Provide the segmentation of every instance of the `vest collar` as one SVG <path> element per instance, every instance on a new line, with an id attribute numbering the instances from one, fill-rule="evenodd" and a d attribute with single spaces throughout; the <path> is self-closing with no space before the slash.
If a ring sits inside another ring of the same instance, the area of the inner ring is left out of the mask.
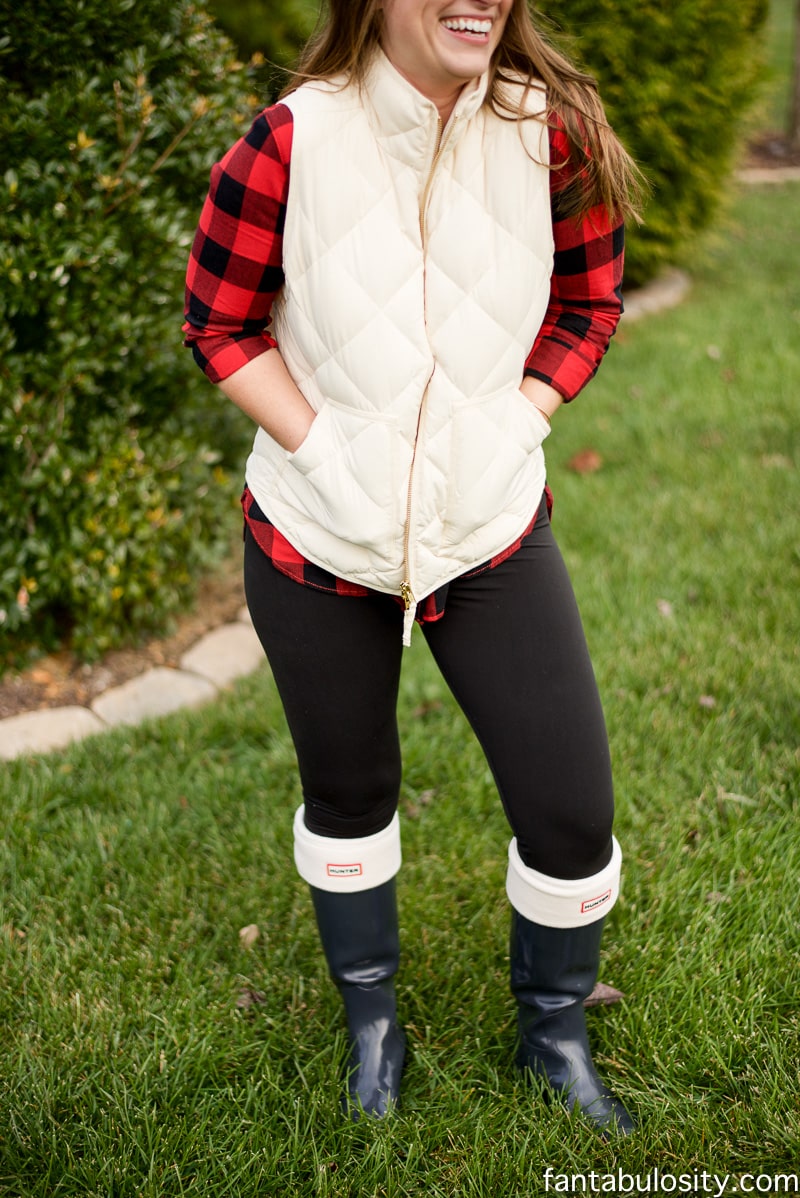
<path id="1" fill-rule="evenodd" d="M 364 87 L 365 109 L 376 139 L 389 155 L 416 169 L 427 170 L 439 143 L 440 131 L 439 115 L 435 104 L 421 93 L 396 70 L 381 49 L 377 49 L 365 78 Z M 447 125 L 448 132 L 447 145 L 450 150 L 459 139 L 470 118 L 478 111 L 486 95 L 488 84 L 488 72 L 466 85 L 458 99 Z"/>

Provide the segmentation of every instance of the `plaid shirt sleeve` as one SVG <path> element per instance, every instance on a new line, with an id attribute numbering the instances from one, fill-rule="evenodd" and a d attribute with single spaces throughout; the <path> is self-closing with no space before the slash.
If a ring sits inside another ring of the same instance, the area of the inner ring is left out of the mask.
<path id="1" fill-rule="evenodd" d="M 293 121 L 289 109 L 278 104 L 259 114 L 247 135 L 235 144 L 211 171 L 211 184 L 196 233 L 187 270 L 184 344 L 192 349 L 195 359 L 213 382 L 219 382 L 277 343 L 267 331 L 272 303 L 284 280 L 282 265 L 282 241 L 287 199 Z"/>
<path id="2" fill-rule="evenodd" d="M 624 225 L 612 225 L 605 207 L 594 207 L 578 221 L 559 212 L 559 196 L 569 181 L 568 169 L 551 171 L 551 202 L 555 248 L 550 300 L 543 323 L 527 361 L 524 373 L 548 383 L 561 393 L 567 401 L 575 397 L 596 372 L 622 313 L 622 275 L 624 252 Z M 565 162 L 568 158 L 568 144 L 562 127 L 550 128 L 551 163 Z"/>

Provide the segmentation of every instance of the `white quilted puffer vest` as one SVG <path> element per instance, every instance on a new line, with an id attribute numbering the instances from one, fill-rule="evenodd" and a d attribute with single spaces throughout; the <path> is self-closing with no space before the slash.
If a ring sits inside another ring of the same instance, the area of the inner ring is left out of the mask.
<path id="1" fill-rule="evenodd" d="M 527 526 L 540 500 L 545 480 L 542 442 L 550 426 L 519 390 L 524 365 L 548 305 L 553 257 L 546 124 L 537 120 L 502 120 L 484 105 L 485 78 L 464 91 L 443 133 L 435 105 L 420 94 L 379 53 L 362 91 L 320 83 L 305 84 L 284 101 L 293 113 L 293 137 L 284 248 L 285 283 L 273 308 L 273 331 L 290 373 L 318 415 L 300 449 L 290 455 L 260 430 L 247 466 L 247 482 L 264 512 L 304 556 L 340 576 L 382 591 L 405 594 L 410 605 L 511 544 Z M 544 93 L 537 90 L 527 98 L 530 112 L 544 109 Z"/>

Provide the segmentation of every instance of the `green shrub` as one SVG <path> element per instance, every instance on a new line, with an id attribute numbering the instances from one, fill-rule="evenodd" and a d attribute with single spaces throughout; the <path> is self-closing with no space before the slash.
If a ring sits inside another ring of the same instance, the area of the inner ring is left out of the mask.
<path id="1" fill-rule="evenodd" d="M 630 230 L 626 272 L 628 284 L 643 282 L 664 266 L 684 258 L 695 235 L 710 225 L 722 201 L 739 144 L 742 122 L 762 76 L 763 54 L 761 34 L 768 12 L 768 0 L 736 0 L 727 4 L 714 0 L 679 0 L 667 5 L 661 0 L 547 0 L 544 9 L 559 31 L 569 35 L 568 48 L 600 81 L 603 99 L 613 125 L 650 180 L 652 191 L 643 228 Z"/>
<path id="2" fill-rule="evenodd" d="M 184 0 L 165 6 L 158 0 L 56 0 L 34 7 L 0 2 L 0 472 L 0 664 L 15 660 L 26 644 L 49 649 L 69 637 L 78 652 L 89 657 L 144 630 L 162 626 L 167 615 L 185 603 L 198 573 L 229 540 L 235 523 L 233 485 L 225 470 L 229 458 L 240 467 L 243 426 L 210 387 L 180 344 L 184 268 L 212 164 L 250 119 L 249 74 L 236 60 L 234 49 L 199 6 Z"/>
<path id="3" fill-rule="evenodd" d="M 298 50 L 313 30 L 319 10 L 317 0 L 272 0 L 268 5 L 262 0 L 209 0 L 209 6 L 218 24 L 231 38 L 245 57 L 255 56 L 265 60 L 263 72 L 259 72 L 259 85 L 263 92 L 265 102 L 279 90 L 284 81 L 280 68 L 290 65 Z"/>

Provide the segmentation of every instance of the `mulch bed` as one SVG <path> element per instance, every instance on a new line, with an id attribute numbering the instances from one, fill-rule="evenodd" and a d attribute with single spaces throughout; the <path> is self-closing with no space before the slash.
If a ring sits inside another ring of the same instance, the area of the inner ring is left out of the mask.
<path id="1" fill-rule="evenodd" d="M 232 562 L 225 571 L 204 581 L 198 592 L 203 596 L 197 608 L 179 619 L 170 633 L 162 638 L 153 638 L 137 646 L 110 651 L 95 663 L 82 663 L 68 649 L 40 658 L 27 668 L 0 678 L 0 719 L 36 710 L 73 705 L 88 706 L 95 697 L 110 688 L 121 684 L 155 666 L 178 667 L 181 655 L 207 632 L 236 619 L 244 603 L 244 597 L 240 565 Z"/>
<path id="2" fill-rule="evenodd" d="M 800 146 L 792 149 L 785 135 L 778 132 L 766 132 L 751 140 L 748 146 L 748 150 L 744 165 L 748 167 L 764 169 L 778 169 L 788 167 L 800 167 Z"/>

